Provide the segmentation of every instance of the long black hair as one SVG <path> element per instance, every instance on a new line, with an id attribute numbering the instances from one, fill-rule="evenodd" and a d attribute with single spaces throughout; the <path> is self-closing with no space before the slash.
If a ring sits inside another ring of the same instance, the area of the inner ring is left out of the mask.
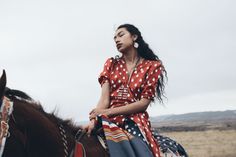
<path id="1" fill-rule="evenodd" d="M 156 96 L 158 100 L 162 103 L 163 103 L 163 99 L 161 98 L 165 97 L 164 92 L 165 84 L 167 79 L 168 79 L 166 70 L 165 69 L 161 61 L 157 55 L 151 50 L 149 46 L 144 40 L 142 36 L 140 30 L 139 32 L 138 28 L 131 24 L 122 24 L 116 29 L 124 28 L 132 35 L 137 35 L 137 39 L 134 41 L 137 42 L 139 46 L 138 45 L 137 51 L 139 56 L 147 60 L 153 60 L 160 61 L 161 63 L 162 69 L 163 69 L 161 74 L 160 75 L 159 81 L 158 81 L 156 89 Z"/>

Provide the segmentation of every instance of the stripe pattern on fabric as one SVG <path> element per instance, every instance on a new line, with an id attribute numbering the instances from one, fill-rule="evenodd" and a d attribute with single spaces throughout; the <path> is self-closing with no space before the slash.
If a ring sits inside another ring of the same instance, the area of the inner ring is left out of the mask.
<path id="1" fill-rule="evenodd" d="M 98 117 L 98 124 L 99 122 L 102 126 L 106 140 L 108 146 L 110 157 L 121 157 L 119 156 L 126 157 L 153 157 L 151 150 L 149 148 L 145 142 L 141 139 L 132 135 L 125 130 L 119 127 L 115 124 L 110 121 L 106 116 L 101 115 L 101 116 Z"/>

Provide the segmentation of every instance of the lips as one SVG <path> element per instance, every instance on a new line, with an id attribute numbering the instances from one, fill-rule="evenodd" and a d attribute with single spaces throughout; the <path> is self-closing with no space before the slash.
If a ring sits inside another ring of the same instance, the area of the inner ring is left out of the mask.
<path id="1" fill-rule="evenodd" d="M 123 45 L 120 43 L 116 45 L 117 49 L 118 49 Z"/>

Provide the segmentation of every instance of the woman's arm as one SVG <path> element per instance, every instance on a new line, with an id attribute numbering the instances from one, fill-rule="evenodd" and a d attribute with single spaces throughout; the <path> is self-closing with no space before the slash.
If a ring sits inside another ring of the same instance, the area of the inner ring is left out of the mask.
<path id="1" fill-rule="evenodd" d="M 101 89 L 102 89 L 100 98 L 96 107 L 97 108 L 95 108 L 92 110 L 91 111 L 89 114 L 92 115 L 94 112 L 95 114 L 95 111 L 101 110 L 108 109 L 110 102 L 110 86 L 108 82 L 106 82 L 103 84 Z M 89 117 L 91 121 L 92 118 L 90 117 Z M 92 117 L 94 118 L 96 117 Z"/>
<path id="2" fill-rule="evenodd" d="M 146 111 L 147 108 L 151 101 L 151 100 L 143 98 L 144 99 L 142 99 L 138 101 L 127 105 L 114 108 L 109 108 L 107 112 L 109 117 L 120 115 L 129 115 L 135 113 L 143 112 Z"/>
<path id="3" fill-rule="evenodd" d="M 135 113 L 143 112 L 146 111 L 147 108 L 151 101 L 151 100 L 144 98 L 139 101 L 123 106 L 113 108 L 101 109 L 95 109 L 94 108 L 93 113 L 90 114 L 90 119 L 92 119 L 96 117 L 97 115 L 101 114 L 108 115 L 106 116 L 111 117 L 119 115 L 129 115 Z"/>
<path id="4" fill-rule="evenodd" d="M 105 109 L 109 107 L 110 99 L 110 86 L 108 82 L 105 82 L 102 86 L 101 90 L 102 89 L 100 98 L 96 107 L 97 108 L 101 109 Z"/>
<path id="5" fill-rule="evenodd" d="M 103 110 L 108 108 L 109 107 L 110 99 L 110 86 L 108 82 L 106 82 L 102 85 L 102 89 L 100 98 L 96 107 L 96 108 L 91 111 L 90 114 L 91 115 L 94 115 L 94 112 L 97 110 Z M 83 129 L 86 130 L 89 137 L 96 124 L 96 122 L 95 117 L 91 118 L 91 116 L 89 117 L 90 119 L 90 123 L 85 126 L 83 126 Z"/>

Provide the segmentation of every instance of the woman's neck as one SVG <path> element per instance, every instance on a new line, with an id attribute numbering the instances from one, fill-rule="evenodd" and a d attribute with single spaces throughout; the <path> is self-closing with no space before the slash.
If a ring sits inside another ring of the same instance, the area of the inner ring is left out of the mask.
<path id="1" fill-rule="evenodd" d="M 132 63 L 136 62 L 139 57 L 138 53 L 136 49 L 131 49 L 131 50 L 125 53 L 123 53 L 123 56 L 127 64 L 128 63 Z"/>

